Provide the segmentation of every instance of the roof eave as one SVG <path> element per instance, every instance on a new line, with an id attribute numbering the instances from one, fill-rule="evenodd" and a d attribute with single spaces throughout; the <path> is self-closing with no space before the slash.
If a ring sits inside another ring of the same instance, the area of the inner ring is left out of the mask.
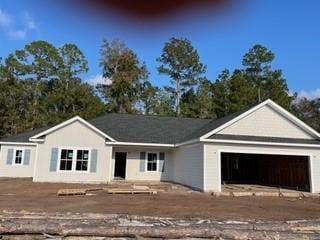
<path id="1" fill-rule="evenodd" d="M 275 142 L 259 141 L 255 141 L 237 140 L 219 139 L 203 139 L 199 141 L 205 143 L 216 143 L 239 144 L 258 145 L 263 145 L 278 146 L 297 147 L 319 148 L 320 148 L 320 143 L 319 145 L 315 144 L 311 144 L 295 143 L 283 143 Z"/>

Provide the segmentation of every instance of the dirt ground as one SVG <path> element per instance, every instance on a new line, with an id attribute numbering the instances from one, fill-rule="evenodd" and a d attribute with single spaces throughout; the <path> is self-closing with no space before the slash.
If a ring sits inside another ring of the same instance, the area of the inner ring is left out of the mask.
<path id="1" fill-rule="evenodd" d="M 168 192 L 161 192 L 156 195 L 115 195 L 109 194 L 105 191 L 92 192 L 93 195 L 85 196 L 57 196 L 57 190 L 64 188 L 100 187 L 100 185 L 61 184 L 49 183 L 33 183 L 31 179 L 16 179 L 0 178 L 0 211 L 33 211 L 37 212 L 86 213 L 126 214 L 152 216 L 174 217 L 183 218 L 196 217 L 218 219 L 237 219 L 280 220 L 311 219 L 319 218 L 320 214 L 320 199 L 305 198 L 305 199 L 288 199 L 276 197 L 214 197 L 209 194 L 184 190 L 180 190 Z M 108 185 L 103 185 L 103 187 L 108 187 Z"/>

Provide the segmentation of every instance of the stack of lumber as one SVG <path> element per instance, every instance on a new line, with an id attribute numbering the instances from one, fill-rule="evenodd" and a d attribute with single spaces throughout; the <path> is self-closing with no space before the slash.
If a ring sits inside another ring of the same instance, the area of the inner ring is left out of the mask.
<path id="1" fill-rule="evenodd" d="M 58 191 L 58 196 L 65 196 L 80 195 L 85 195 L 87 191 L 87 189 L 62 189 Z"/>

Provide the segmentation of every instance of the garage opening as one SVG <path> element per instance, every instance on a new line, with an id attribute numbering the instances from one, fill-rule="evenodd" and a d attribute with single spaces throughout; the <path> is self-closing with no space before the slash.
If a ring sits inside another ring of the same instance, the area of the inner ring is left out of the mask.
<path id="1" fill-rule="evenodd" d="M 310 191 L 309 164 L 309 156 L 303 156 L 280 155 L 260 154 L 230 153 L 224 152 L 221 155 L 221 170 L 222 184 L 253 184 L 277 187 L 292 189 L 302 191 Z"/>

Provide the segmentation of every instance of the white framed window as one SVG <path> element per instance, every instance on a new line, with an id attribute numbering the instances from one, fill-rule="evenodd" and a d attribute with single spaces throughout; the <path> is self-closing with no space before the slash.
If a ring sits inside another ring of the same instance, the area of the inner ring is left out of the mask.
<path id="1" fill-rule="evenodd" d="M 60 165 L 59 170 L 62 171 L 72 171 L 73 159 L 74 152 L 73 149 L 61 149 L 60 153 L 60 157 L 59 159 Z"/>
<path id="2" fill-rule="evenodd" d="M 158 155 L 157 153 L 153 153 L 149 152 L 148 154 L 147 152 L 147 161 L 146 168 L 147 172 L 153 172 L 157 171 L 158 167 Z"/>
<path id="3" fill-rule="evenodd" d="M 59 171 L 63 171 L 61 172 L 67 171 L 72 172 L 70 171 L 83 172 L 88 172 L 89 170 L 90 153 L 90 149 L 83 148 L 65 147 L 61 147 L 59 150 L 59 156 L 58 167 Z"/>
<path id="4" fill-rule="evenodd" d="M 24 151 L 23 149 L 15 149 L 13 159 L 13 164 L 16 165 L 23 165 Z"/>
<path id="5" fill-rule="evenodd" d="M 89 150 L 79 150 L 81 149 L 77 150 L 76 165 L 76 171 L 88 171 L 89 154 Z"/>

